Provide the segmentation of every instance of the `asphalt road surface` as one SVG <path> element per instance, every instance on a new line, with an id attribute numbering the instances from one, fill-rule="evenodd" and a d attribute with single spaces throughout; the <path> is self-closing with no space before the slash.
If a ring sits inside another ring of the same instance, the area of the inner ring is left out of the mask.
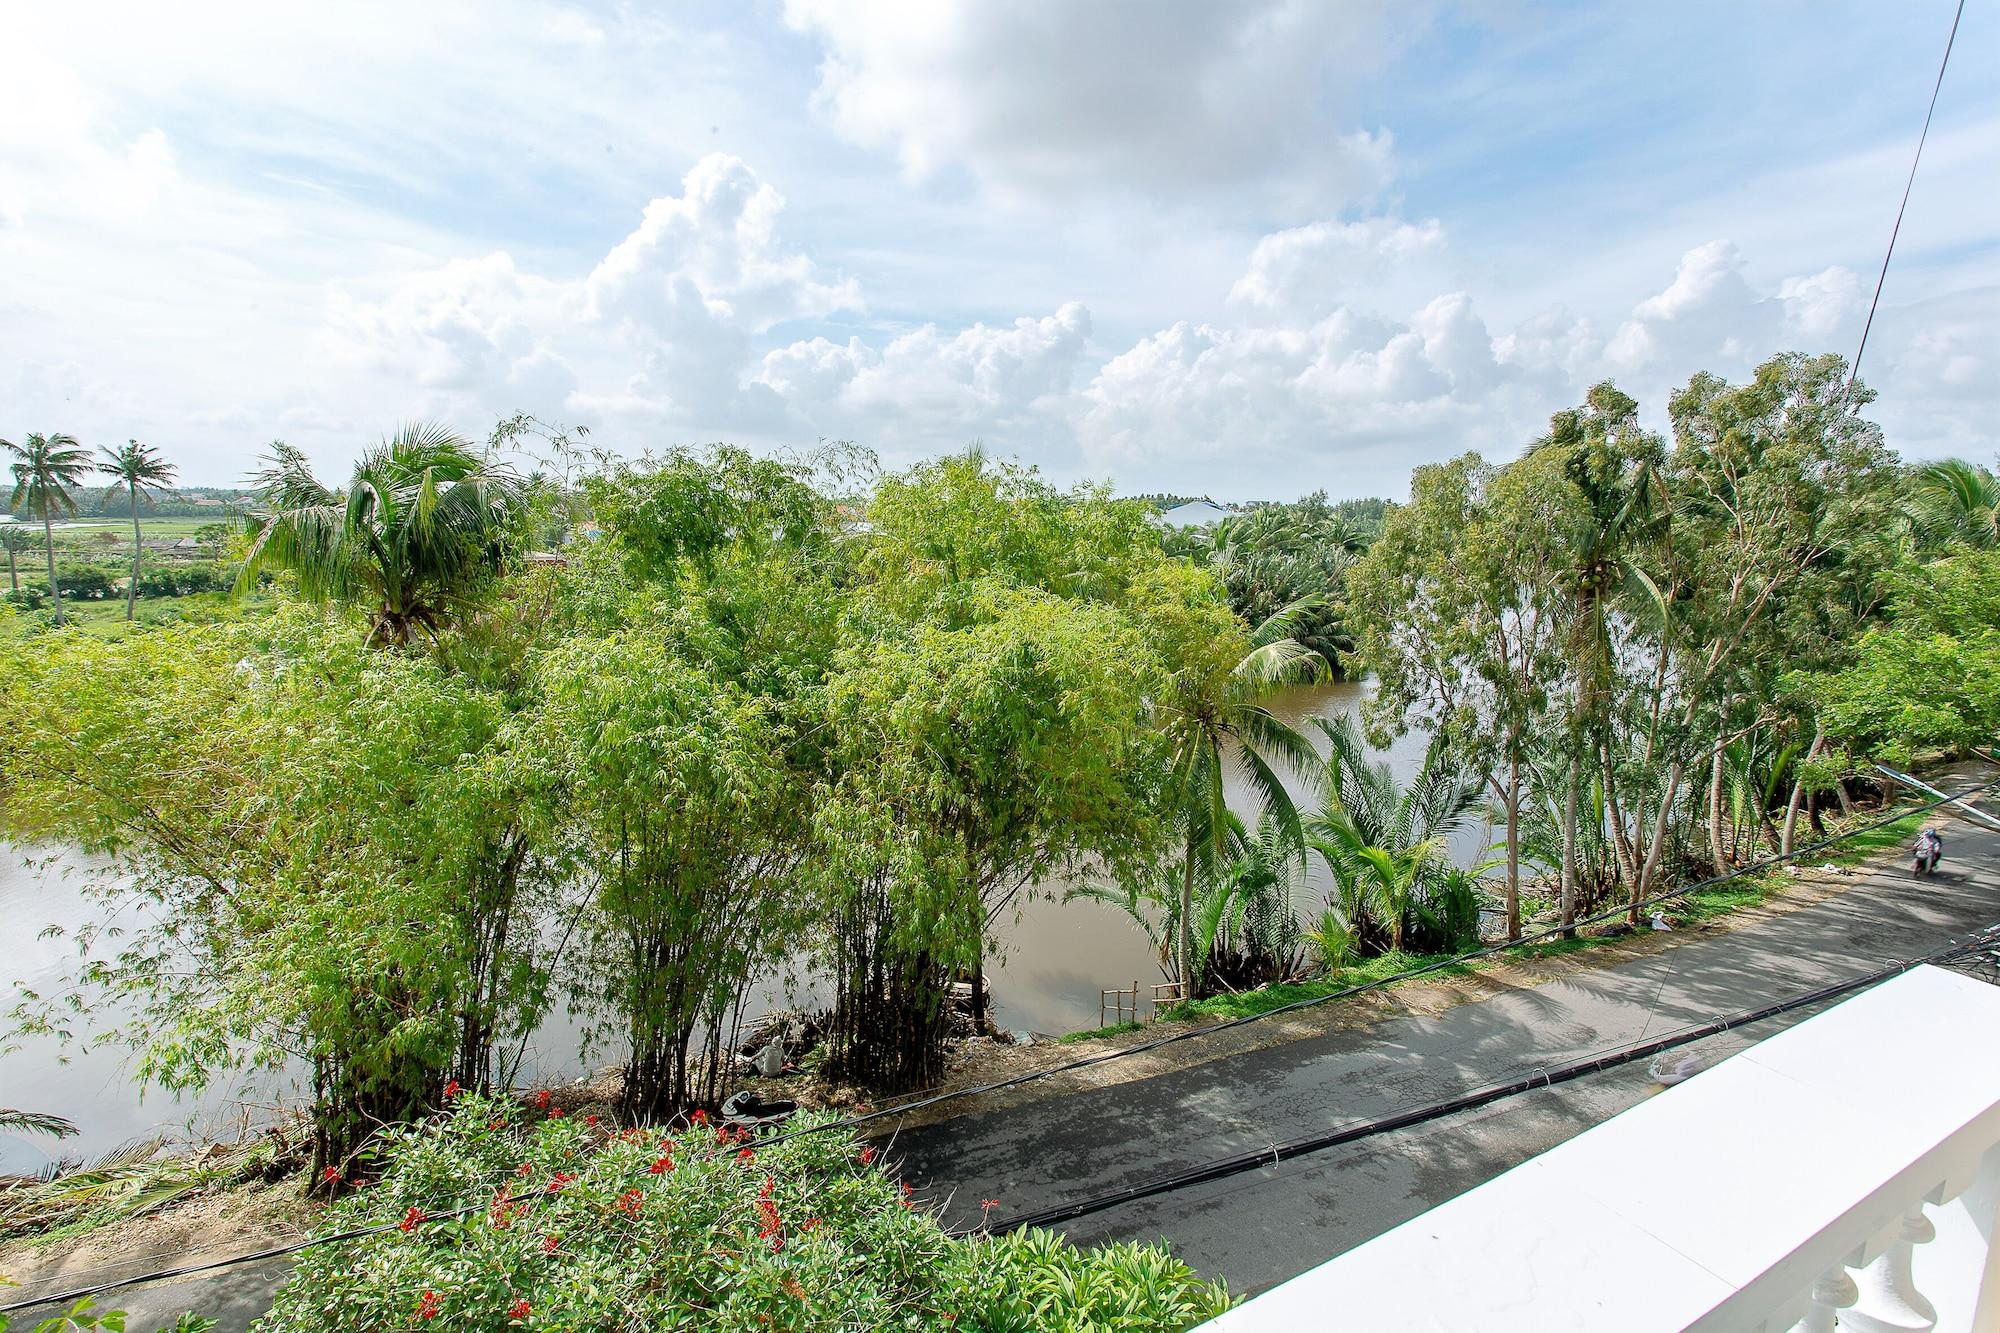
<path id="1" fill-rule="evenodd" d="M 982 1200 L 996 1200 L 995 1221 L 1167 1175 L 1202 1162 L 1409 1108 L 1766 1003 L 1925 953 L 2000 918 L 2000 837 L 1954 822 L 1939 875 L 1921 881 L 1894 867 L 1865 874 L 1837 897 L 1730 932 L 1697 937 L 1663 953 L 1461 1005 L 1434 1017 L 1401 1016 L 1364 1028 L 1233 1056 L 1152 1078 L 965 1117 L 898 1134 L 889 1154 L 920 1193 L 943 1205 L 948 1224 L 976 1223 Z M 1243 1292 L 1259 1291 L 1361 1243 L 1614 1115 L 1657 1090 L 1641 1061 L 1401 1131 L 1092 1214 L 1066 1226 L 1075 1241 L 1164 1240 L 1198 1270 Z M 151 1333 L 188 1309 L 219 1319 L 218 1333 L 238 1333 L 261 1313 L 286 1270 L 282 1262 L 111 1294 L 103 1305 L 128 1309 L 131 1333 Z M 1716 1060 L 1808 1015 L 1801 1011 L 1691 1047 Z M 1662 1142 L 1633 1171 L 1671 1169 L 1676 1145 Z"/>

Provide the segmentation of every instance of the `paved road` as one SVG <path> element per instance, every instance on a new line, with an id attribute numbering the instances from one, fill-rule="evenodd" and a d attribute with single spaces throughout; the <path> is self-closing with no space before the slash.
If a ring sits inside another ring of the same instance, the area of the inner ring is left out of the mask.
<path id="1" fill-rule="evenodd" d="M 995 1220 L 1157 1178 L 1184 1166 L 1420 1105 L 1583 1055 L 1735 1012 L 1930 951 L 1955 936 L 2000 920 L 2000 838 L 1959 827 L 1950 834 L 1950 858 L 1936 878 L 1919 881 L 1896 871 L 1859 876 L 1855 887 L 1824 902 L 1625 964 L 1459 1006 L 1435 1017 L 1400 1017 L 1366 1028 L 1233 1056 L 1167 1075 L 910 1130 L 894 1146 L 905 1174 L 946 1204 L 950 1221 L 976 1221 L 981 1199 L 999 1199 Z M 1603 1120 L 1657 1090 L 1640 1062 L 1425 1125 L 1082 1218 L 1065 1228 L 1077 1242 L 1164 1238 L 1197 1269 L 1245 1291 L 1260 1290 L 1363 1242 Z M 1808 1015 L 1802 1011 L 1693 1047 L 1716 1059 Z M 1638 1171 L 1671 1161 L 1675 1146 L 1666 1142 Z"/>
<path id="2" fill-rule="evenodd" d="M 996 1219 L 1154 1178 L 1184 1166 L 1421 1104 L 1590 1053 L 1761 1004 L 1929 951 L 1952 938 L 2000 919 L 2000 838 L 1960 826 L 1952 829 L 1949 859 L 1937 878 L 1919 881 L 1894 871 L 1867 875 L 1838 897 L 1725 934 L 1694 938 L 1663 954 L 1462 1005 L 1435 1017 L 1410 1017 L 1240 1055 L 1149 1079 L 945 1122 L 899 1135 L 892 1155 L 957 1224 L 977 1220 L 981 1199 L 997 1199 Z M 1242 1291 L 1260 1290 L 1342 1252 L 1608 1118 L 1656 1090 L 1637 1063 L 1408 1130 L 1095 1214 L 1066 1228 L 1074 1240 L 1165 1239 L 1197 1269 Z M 152 1333 L 188 1308 L 220 1319 L 219 1333 L 239 1333 L 261 1311 L 285 1271 L 279 1266 L 119 1293 L 107 1302 L 131 1310 L 130 1333 Z M 1807 1015 L 1803 1012 L 1709 1040 L 1695 1048 L 1716 1059 Z M 1675 1146 L 1664 1142 L 1640 1171 L 1671 1161 Z"/>

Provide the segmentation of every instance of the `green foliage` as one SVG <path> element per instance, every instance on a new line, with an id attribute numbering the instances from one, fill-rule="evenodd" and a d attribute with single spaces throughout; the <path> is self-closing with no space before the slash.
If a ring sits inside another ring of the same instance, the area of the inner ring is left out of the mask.
<path id="1" fill-rule="evenodd" d="M 22 688 L 0 756 L 9 837 L 69 840 L 106 859 L 96 890 L 107 918 L 141 902 L 143 924 L 85 969 L 78 993 L 18 996 L 15 1027 L 66 1036 L 89 1023 L 92 997 L 126 1018 L 96 1036 L 131 1045 L 140 1077 L 175 1089 L 197 1086 L 239 1061 L 303 1060 L 312 1072 L 319 1161 L 345 1159 L 374 1124 L 419 1113 L 453 1069 L 469 1082 L 487 1078 L 496 1040 L 529 1029 L 545 1004 L 547 979 L 523 900 L 524 859 L 513 829 L 518 794 L 501 746 L 502 702 L 425 661 L 364 651 L 358 634 L 286 616 L 268 627 L 170 628 L 113 643 L 76 635 L 46 636 L 1 649 L 0 671 Z"/>
<path id="2" fill-rule="evenodd" d="M 525 483 L 509 468 L 437 425 L 412 425 L 363 453 L 345 491 L 332 491 L 317 481 L 301 451 L 276 441 L 257 485 L 260 499 L 276 511 L 258 527 L 239 571 L 236 592 L 245 592 L 265 569 L 290 571 L 308 600 L 361 606 L 371 617 L 370 638 L 401 647 L 420 631 L 434 640 L 449 618 L 470 606 L 499 570 L 518 537 L 528 504 Z"/>
<path id="3" fill-rule="evenodd" d="M 387 1225 L 378 1235 L 306 1251 L 260 1333 L 402 1328 L 434 1318 L 455 1328 L 499 1330 L 526 1325 L 581 1329 L 824 1330 L 842 1329 L 1145 1330 L 1186 1328 L 1227 1309 L 1229 1297 L 1153 1246 L 1076 1250 L 1047 1232 L 954 1239 L 845 1133 L 829 1132 L 763 1149 L 701 1127 L 602 1134 L 569 1119 L 514 1130 L 510 1106 L 470 1098 L 448 1120 L 388 1137 L 381 1181 L 336 1207 L 325 1229 Z M 472 1208 L 464 1218 L 426 1218 L 464 1204 Z"/>
<path id="4" fill-rule="evenodd" d="M 1380 527 L 1382 512 L 1378 501 L 1369 522 L 1349 517 L 1358 501 L 1332 505 L 1321 491 L 1294 503 L 1262 505 L 1219 522 L 1195 552 L 1223 582 L 1233 610 L 1248 623 L 1257 626 L 1283 615 L 1288 635 L 1323 658 L 1332 677 L 1342 677 L 1355 643 L 1344 622 L 1346 573 Z"/>
<path id="5" fill-rule="evenodd" d="M 668 641 L 636 628 L 604 636 L 575 636 L 548 655 L 538 678 L 546 703 L 537 720 L 538 785 L 561 794 L 551 817 L 574 839 L 581 864 L 596 868 L 599 910 L 588 922 L 591 986 L 625 1028 L 629 1041 L 624 1096 L 629 1113 L 649 1116 L 718 1097 L 724 1067 L 718 1057 L 725 1028 L 754 969 L 778 963 L 793 938 L 798 911 L 791 872 L 801 851 L 804 827 L 795 780 L 785 770 L 770 707 L 676 656 Z M 701 1079 L 691 1077 L 690 1054 L 708 1056 Z"/>
<path id="6" fill-rule="evenodd" d="M 1833 672 L 1790 674 L 1787 683 L 1805 693 L 1819 711 L 1826 733 L 1852 752 L 1904 765 L 1920 754 L 1955 754 L 1992 743 L 2000 731 L 2000 553 L 1979 549 L 1901 572 L 1884 623 L 1865 632 L 1855 647 L 1851 664 Z M 1821 771 L 1816 782 L 1830 787 L 1832 777 Z"/>

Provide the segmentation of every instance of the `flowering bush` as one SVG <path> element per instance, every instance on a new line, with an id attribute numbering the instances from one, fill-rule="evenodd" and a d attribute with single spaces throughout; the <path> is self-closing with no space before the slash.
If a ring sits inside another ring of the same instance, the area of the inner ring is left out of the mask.
<path id="1" fill-rule="evenodd" d="M 259 1329 L 264 1333 L 391 1329 L 740 1330 L 1170 1330 L 1188 1327 L 1226 1309 L 1229 1297 L 1158 1247 L 1130 1245 L 1082 1251 L 1047 1233 L 954 1238 L 846 1132 L 833 1131 L 766 1147 L 699 1123 L 677 1131 L 592 1127 L 577 1119 L 552 1118 L 524 1127 L 518 1105 L 468 1096 L 443 1121 L 398 1132 L 383 1147 L 383 1175 L 334 1208 L 329 1231 L 382 1226 L 374 1235 L 309 1249 Z"/>

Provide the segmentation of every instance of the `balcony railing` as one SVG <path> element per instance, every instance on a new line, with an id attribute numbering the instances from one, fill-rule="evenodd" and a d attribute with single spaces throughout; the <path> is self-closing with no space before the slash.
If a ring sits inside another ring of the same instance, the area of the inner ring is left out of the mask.
<path id="1" fill-rule="evenodd" d="M 2000 1330 L 2000 1104 L 2000 988 L 1928 965 L 1899 976 L 1780 1033 L 1383 1235 L 1260 1296 L 1206 1326 L 1213 1333 L 1283 1330 L 1504 1332 L 1719 1330 Z"/>

